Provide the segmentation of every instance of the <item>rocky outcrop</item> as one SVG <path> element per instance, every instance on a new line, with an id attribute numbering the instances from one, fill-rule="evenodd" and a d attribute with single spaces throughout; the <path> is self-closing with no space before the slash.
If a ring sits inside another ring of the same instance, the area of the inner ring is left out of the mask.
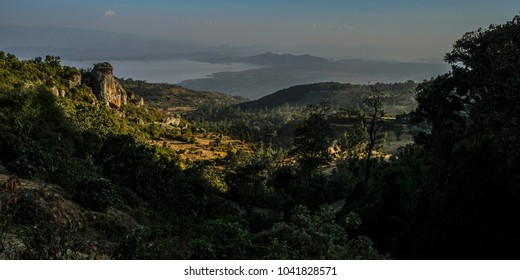
<path id="1" fill-rule="evenodd" d="M 128 101 L 133 104 L 139 106 L 143 106 L 144 104 L 144 99 L 140 96 L 134 93 L 132 93 L 130 92 L 128 96 Z"/>
<path id="2" fill-rule="evenodd" d="M 66 77 L 64 82 L 63 85 L 53 85 L 50 89 L 53 94 L 57 97 L 65 97 L 68 91 L 81 85 L 82 81 L 80 72 L 76 72 L 78 73 L 73 73 Z"/>
<path id="3" fill-rule="evenodd" d="M 83 208 L 74 201 L 69 193 L 59 186 L 35 180 L 19 179 L 20 183 L 17 192 L 4 191 L 0 193 L 0 259 L 90 259 L 107 258 L 116 249 L 121 237 L 140 226 L 129 214 L 110 206 L 106 212 L 97 212 Z M 5 169 L 0 164 L 0 183 L 5 182 L 9 177 Z"/>
<path id="4" fill-rule="evenodd" d="M 96 64 L 90 74 L 90 86 L 94 93 L 101 103 L 114 108 L 119 108 L 124 105 L 128 102 L 128 94 L 118 82 L 113 75 L 113 69 L 112 65 L 106 62 Z"/>
<path id="5" fill-rule="evenodd" d="M 176 114 L 172 116 L 168 116 L 163 122 L 164 124 L 174 126 L 179 126 L 181 121 L 181 117 L 178 115 Z"/>
<path id="6" fill-rule="evenodd" d="M 56 87 L 57 86 L 52 86 L 54 87 L 50 88 L 51 92 L 57 97 L 65 97 L 66 94 L 65 90 L 61 89 L 61 90 Z"/>
<path id="7" fill-rule="evenodd" d="M 68 90 L 76 87 L 80 85 L 81 85 L 81 75 L 82 74 L 78 73 L 71 76 L 67 81 Z"/>

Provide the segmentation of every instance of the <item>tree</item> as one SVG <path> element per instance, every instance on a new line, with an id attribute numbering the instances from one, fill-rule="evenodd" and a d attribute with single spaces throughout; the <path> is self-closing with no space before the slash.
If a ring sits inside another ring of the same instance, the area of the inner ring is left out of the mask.
<path id="1" fill-rule="evenodd" d="M 515 160 L 520 156 L 518 145 L 519 134 L 517 128 L 520 121 L 519 103 L 520 97 L 520 66 L 518 62 L 520 55 L 520 16 L 516 16 L 513 20 L 501 25 L 492 25 L 487 29 L 481 29 L 467 33 L 454 44 L 454 49 L 446 55 L 445 60 L 452 64 L 452 72 L 438 77 L 420 85 L 418 89 L 417 100 L 419 104 L 416 115 L 430 124 L 432 130 L 428 134 L 427 143 L 436 153 L 443 166 L 453 158 L 454 147 L 463 143 L 473 142 L 475 147 L 482 147 L 487 146 L 492 149 L 492 154 L 497 154 L 505 168 L 519 167 Z"/>
<path id="2" fill-rule="evenodd" d="M 479 138 L 483 140 L 493 142 L 496 150 L 504 159 L 504 164 L 518 166 L 512 159 L 520 156 L 518 141 L 519 137 L 518 126 L 520 122 L 520 113 L 518 109 L 520 104 L 520 15 L 516 15 L 513 20 L 501 25 L 492 25 L 488 28 L 466 33 L 461 39 L 456 42 L 452 51 L 446 55 L 446 61 L 452 64 L 453 77 L 457 82 L 457 87 L 454 93 L 455 97 L 461 100 L 464 111 L 468 115 L 469 133 L 489 138 Z"/>
<path id="3" fill-rule="evenodd" d="M 368 107 L 368 111 L 367 116 L 369 121 L 367 129 L 368 135 L 368 141 L 366 150 L 365 165 L 365 169 L 364 188 L 366 193 L 368 187 L 368 183 L 370 175 L 370 161 L 372 154 L 378 143 L 385 137 L 381 135 L 380 130 L 382 127 L 382 118 L 385 114 L 384 109 L 384 103 L 385 95 L 376 87 L 371 87 L 372 93 L 364 98 L 363 101 L 364 105 Z"/>
<path id="4" fill-rule="evenodd" d="M 298 160 L 303 171 L 312 173 L 319 167 L 331 161 L 331 156 L 328 150 L 332 141 L 332 127 L 327 119 L 327 115 L 330 110 L 329 104 L 321 104 L 319 105 L 311 105 L 307 107 L 306 113 L 308 116 L 302 125 L 296 128 L 295 132 L 294 147 L 294 152 L 299 158 Z"/>
<path id="5" fill-rule="evenodd" d="M 305 199 L 307 199 L 309 190 L 308 189 L 311 184 L 311 180 L 314 174 L 319 167 L 330 162 L 332 157 L 328 150 L 332 142 L 332 126 L 327 119 L 327 116 L 330 110 L 329 104 L 323 103 L 319 105 L 309 105 L 306 110 L 307 118 L 303 123 L 303 124 L 295 129 L 294 148 L 293 153 L 297 156 L 299 165 L 305 181 Z"/>
<path id="6" fill-rule="evenodd" d="M 500 258 L 514 257 L 520 246 L 513 236 L 520 234 L 511 222 L 513 213 L 520 211 L 520 177 L 518 173 L 520 158 L 520 133 L 518 129 L 520 118 L 520 16 L 516 16 L 513 20 L 501 25 L 492 25 L 488 28 L 467 33 L 455 43 L 452 51 L 446 55 L 445 60 L 452 64 L 452 71 L 419 85 L 417 95 L 418 107 L 415 113 L 419 120 L 426 122 L 430 128 L 422 133 L 420 144 L 425 151 L 429 172 L 414 212 L 415 228 L 422 228 L 413 239 L 415 250 L 421 252 L 420 257 L 439 257 L 439 252 L 444 251 L 452 258 L 488 258 L 507 245 L 511 254 L 501 252 Z"/>
<path id="7" fill-rule="evenodd" d="M 342 154 L 342 159 L 350 159 L 352 158 L 357 159 L 364 154 L 366 147 L 368 139 L 368 132 L 362 120 L 359 124 L 355 124 L 352 129 L 344 132 L 339 140 L 339 144 L 341 148 Z"/>
<path id="8" fill-rule="evenodd" d="M 257 253 L 261 258 L 272 259 L 384 259 L 385 257 L 374 248 L 371 240 L 364 236 L 352 237 L 348 235 L 350 229 L 354 229 L 362 222 L 356 213 L 349 213 L 342 224 L 336 222 L 337 218 L 333 209 L 329 206 L 322 206 L 319 210 L 312 214 L 307 207 L 298 204 L 294 209 L 289 221 L 274 224 L 272 228 L 257 234 L 255 238 L 256 244 L 261 246 L 256 246 Z"/>
<path id="9" fill-rule="evenodd" d="M 332 158 L 328 150 L 332 141 L 332 127 L 327 119 L 327 115 L 330 110 L 330 105 L 323 103 L 319 105 L 311 105 L 307 107 L 306 113 L 308 116 L 301 126 L 297 127 L 295 131 L 294 148 L 293 152 L 298 156 L 298 161 L 303 172 L 309 175 L 316 171 L 318 167 L 330 162 Z"/>

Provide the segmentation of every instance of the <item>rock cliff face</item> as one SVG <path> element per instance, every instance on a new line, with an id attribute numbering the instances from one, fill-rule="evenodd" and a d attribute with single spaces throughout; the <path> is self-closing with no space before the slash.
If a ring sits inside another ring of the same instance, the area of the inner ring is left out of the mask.
<path id="1" fill-rule="evenodd" d="M 80 85 L 81 85 L 81 74 L 77 73 L 79 74 L 72 75 L 68 81 L 67 80 L 68 88 L 71 89 Z"/>
<path id="2" fill-rule="evenodd" d="M 91 72 L 91 83 L 90 85 L 94 93 L 101 103 L 114 108 L 119 108 L 128 102 L 128 94 L 123 88 L 117 81 L 113 74 L 113 67 L 107 62 L 97 63 Z"/>

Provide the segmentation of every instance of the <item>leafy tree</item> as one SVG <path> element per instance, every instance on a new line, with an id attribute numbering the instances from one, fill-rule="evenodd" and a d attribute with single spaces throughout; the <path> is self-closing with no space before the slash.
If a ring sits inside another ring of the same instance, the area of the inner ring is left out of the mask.
<path id="1" fill-rule="evenodd" d="M 311 192 L 310 188 L 314 173 L 322 166 L 328 163 L 332 160 L 332 156 L 329 151 L 333 139 L 332 136 L 333 132 L 331 124 L 327 119 L 327 115 L 330 110 L 330 106 L 325 103 L 318 105 L 312 105 L 308 106 L 306 112 L 307 118 L 301 126 L 297 127 L 294 133 L 294 148 L 292 152 L 296 155 L 301 171 L 302 176 L 304 179 L 304 200 L 307 201 Z"/>
<path id="2" fill-rule="evenodd" d="M 175 211 L 179 213 L 189 213 L 194 201 L 192 190 L 192 186 L 188 185 L 179 166 L 177 161 L 158 154 L 156 149 L 139 143 L 130 135 L 109 135 L 105 140 L 102 147 L 94 157 L 96 162 L 101 168 L 103 175 L 120 188 L 128 189 L 132 191 L 145 201 L 152 204 L 156 210 L 163 210 L 167 212 Z"/>
<path id="3" fill-rule="evenodd" d="M 332 158 L 328 150 L 332 142 L 332 127 L 330 123 L 327 119 L 327 115 L 330 110 L 330 106 L 327 104 L 321 104 L 319 105 L 312 105 L 308 106 L 306 112 L 307 118 L 302 125 L 296 128 L 295 133 L 293 153 L 298 156 L 298 161 L 303 173 L 311 175 L 319 167 L 330 162 Z"/>
<path id="4" fill-rule="evenodd" d="M 230 195 L 236 199 L 242 199 L 247 198 L 260 205 L 278 206 L 279 200 L 275 198 L 274 190 L 273 186 L 275 178 L 275 174 L 279 168 L 282 160 L 286 156 L 286 152 L 281 148 L 275 149 L 270 145 L 266 148 L 262 143 L 252 154 L 241 149 L 235 153 L 229 153 L 227 159 L 226 178 L 230 187 Z"/>
<path id="5" fill-rule="evenodd" d="M 520 189 L 518 169 L 520 160 L 520 134 L 518 128 L 520 114 L 518 108 L 520 81 L 520 66 L 517 61 L 520 56 L 520 15 L 503 25 L 492 25 L 488 28 L 467 33 L 455 43 L 452 51 L 446 55 L 445 60 L 452 64 L 452 72 L 435 78 L 419 86 L 417 95 L 418 107 L 415 114 L 430 125 L 430 130 L 424 131 L 418 142 L 425 148 L 429 158 L 429 174 L 426 188 L 419 199 L 420 203 L 415 211 L 416 226 L 424 229 L 415 234 L 415 246 L 420 248 L 422 256 L 440 256 L 439 249 L 445 250 L 453 257 L 488 257 L 502 246 L 507 246 L 516 252 L 520 247 L 517 242 L 504 236 L 514 236 L 520 233 L 510 224 L 511 214 L 519 211 Z M 471 243 L 461 240 L 461 236 L 476 241 Z M 500 257 L 514 256 L 506 253 Z M 471 245 L 477 243 L 478 247 Z"/>
<path id="6" fill-rule="evenodd" d="M 222 219 L 217 219 L 215 220 L 209 220 L 201 223 L 197 229 L 199 235 L 191 240 L 187 249 L 187 258 L 192 259 L 210 259 L 214 260 L 223 259 L 244 259 L 248 257 L 247 254 L 251 246 L 250 234 L 239 222 Z"/>
<path id="7" fill-rule="evenodd" d="M 369 136 L 363 120 L 359 124 L 355 124 L 351 130 L 343 132 L 339 141 L 339 143 L 342 153 L 343 160 L 344 159 L 358 158 L 365 153 Z"/>
<path id="8" fill-rule="evenodd" d="M 291 216 L 290 221 L 275 224 L 271 229 L 260 233 L 255 237 L 255 244 L 261 244 L 264 246 L 257 246 L 260 254 L 262 258 L 273 259 L 383 259 L 384 257 L 375 250 L 370 239 L 363 237 L 349 238 L 347 234 L 347 228 L 353 229 L 360 224 L 359 216 L 354 213 L 349 214 L 346 218 L 344 227 L 337 223 L 334 211 L 331 207 L 323 207 L 313 215 L 305 206 L 300 205 L 295 207 Z"/>

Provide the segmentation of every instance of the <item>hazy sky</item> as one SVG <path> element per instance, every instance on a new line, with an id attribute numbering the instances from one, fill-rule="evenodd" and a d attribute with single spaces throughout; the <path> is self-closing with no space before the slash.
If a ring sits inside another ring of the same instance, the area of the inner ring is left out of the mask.
<path id="1" fill-rule="evenodd" d="M 396 0 L 392 1 L 372 0 L 320 0 L 140 0 L 96 0 L 82 1 L 60 0 L 0 0 L 0 25 L 23 25 L 28 26 L 47 25 L 116 31 L 150 36 L 163 39 L 178 39 L 211 45 L 262 46 L 276 52 L 308 53 L 322 55 L 355 56 L 361 54 L 378 53 L 381 57 L 409 59 L 440 58 L 451 49 L 452 43 L 466 32 L 495 23 L 504 23 L 520 12 L 520 2 L 516 0 L 473 1 L 469 0 Z"/>

